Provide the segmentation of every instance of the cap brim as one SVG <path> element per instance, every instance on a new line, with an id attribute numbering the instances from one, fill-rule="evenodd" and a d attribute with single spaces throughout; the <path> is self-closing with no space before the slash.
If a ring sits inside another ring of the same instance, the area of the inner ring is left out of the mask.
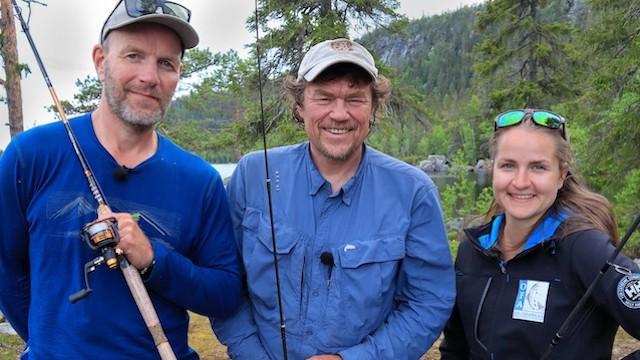
<path id="1" fill-rule="evenodd" d="M 182 44 L 185 49 L 189 49 L 195 47 L 199 42 L 199 36 L 193 27 L 188 23 L 176 17 L 163 14 L 149 14 L 122 22 L 116 27 L 110 28 L 109 31 L 119 29 L 130 24 L 147 22 L 159 24 L 167 27 L 173 30 L 178 35 L 182 42 Z"/>
<path id="2" fill-rule="evenodd" d="M 362 60 L 358 59 L 348 59 L 343 56 L 337 56 L 328 58 L 312 67 L 309 71 L 302 76 L 306 81 L 312 81 L 321 73 L 329 67 L 336 64 L 341 63 L 350 63 L 356 65 L 360 67 L 370 74 L 373 80 L 377 79 L 377 74 L 367 67 Z M 301 80 L 300 76 L 297 80 Z"/>

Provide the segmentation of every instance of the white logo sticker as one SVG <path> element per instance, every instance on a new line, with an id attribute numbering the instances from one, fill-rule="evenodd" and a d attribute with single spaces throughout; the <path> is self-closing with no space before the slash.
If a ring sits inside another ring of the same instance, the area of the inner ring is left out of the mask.
<path id="1" fill-rule="evenodd" d="M 619 282 L 617 288 L 617 295 L 620 301 L 626 306 L 632 309 L 640 309 L 640 274 L 631 274 L 623 277 Z"/>
<path id="2" fill-rule="evenodd" d="M 543 324 L 545 313 L 549 287 L 549 283 L 540 281 L 528 280 L 519 280 L 519 286 L 514 305 L 512 318 L 515 319 L 538 322 Z"/>

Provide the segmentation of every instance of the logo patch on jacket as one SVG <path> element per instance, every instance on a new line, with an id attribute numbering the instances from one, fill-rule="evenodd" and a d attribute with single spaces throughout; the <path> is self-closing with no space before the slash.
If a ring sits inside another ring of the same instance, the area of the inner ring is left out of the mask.
<path id="1" fill-rule="evenodd" d="M 617 289 L 617 295 L 620 301 L 626 306 L 632 309 L 640 309 L 640 274 L 636 273 L 632 273 L 622 277 L 618 284 Z"/>
<path id="2" fill-rule="evenodd" d="M 516 319 L 543 323 L 545 314 L 549 287 L 549 282 L 529 280 L 519 280 L 519 286 L 514 305 L 512 318 Z"/>

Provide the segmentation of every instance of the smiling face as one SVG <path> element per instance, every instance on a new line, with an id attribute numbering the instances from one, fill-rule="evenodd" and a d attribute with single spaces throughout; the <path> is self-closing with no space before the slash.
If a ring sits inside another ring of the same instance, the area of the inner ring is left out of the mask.
<path id="1" fill-rule="evenodd" d="M 550 133 L 529 127 L 518 126 L 503 130 L 496 144 L 496 151 L 493 166 L 493 189 L 495 201 L 504 209 L 507 222 L 512 226 L 523 226 L 529 230 L 553 204 L 567 174 L 566 166 L 562 166 L 556 154 L 556 145 L 554 136 Z"/>
<path id="2" fill-rule="evenodd" d="M 338 78 L 332 80 L 320 82 L 311 82 L 306 86 L 302 104 L 297 107 L 297 113 L 304 122 L 305 131 L 310 141 L 312 154 L 314 160 L 337 165 L 359 161 L 362 154 L 361 148 L 369 132 L 371 119 L 373 115 L 372 93 L 371 84 L 357 84 L 345 78 Z"/>
<path id="3" fill-rule="evenodd" d="M 104 45 L 94 50 L 94 59 L 103 87 L 104 94 L 110 109 L 119 119 L 128 124 L 139 127 L 151 127 L 162 119 L 170 103 L 182 70 L 181 58 L 182 48 L 180 41 L 176 34 L 167 28 L 159 25 L 145 23 L 131 25 L 119 30 L 111 31 Z"/>

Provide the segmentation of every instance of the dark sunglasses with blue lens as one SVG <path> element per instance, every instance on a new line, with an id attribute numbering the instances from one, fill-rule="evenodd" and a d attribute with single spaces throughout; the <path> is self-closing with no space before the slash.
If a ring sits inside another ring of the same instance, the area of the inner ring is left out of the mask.
<path id="1" fill-rule="evenodd" d="M 139 17 L 145 15 L 159 13 L 175 16 L 187 22 L 189 22 L 191 15 L 190 10 L 179 4 L 173 2 L 161 0 L 124 0 L 127 13 L 131 17 Z"/>

